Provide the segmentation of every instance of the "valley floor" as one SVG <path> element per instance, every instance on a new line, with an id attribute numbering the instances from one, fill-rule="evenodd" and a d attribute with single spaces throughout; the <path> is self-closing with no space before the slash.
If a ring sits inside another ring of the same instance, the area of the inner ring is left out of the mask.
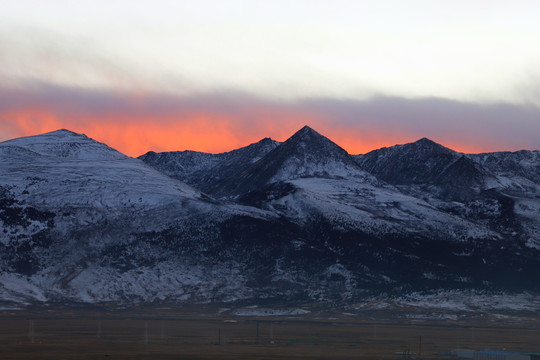
<path id="1" fill-rule="evenodd" d="M 63 308 L 48 308 L 40 307 L 21 310 L 7 309 L 0 311 L 0 358 L 5 359 L 214 359 L 399 359 L 410 353 L 411 358 L 438 359 L 453 358 L 448 354 L 452 349 L 465 348 L 480 350 L 485 348 L 519 352 L 540 352 L 540 318 L 512 316 L 471 316 L 457 320 L 424 320 L 404 318 L 389 311 L 376 313 L 377 320 L 368 314 L 356 315 L 340 312 L 331 313 L 315 311 L 305 315 L 264 317 L 235 316 L 221 309 L 206 307 L 184 307 L 180 308 L 158 307 L 133 309 Z"/>

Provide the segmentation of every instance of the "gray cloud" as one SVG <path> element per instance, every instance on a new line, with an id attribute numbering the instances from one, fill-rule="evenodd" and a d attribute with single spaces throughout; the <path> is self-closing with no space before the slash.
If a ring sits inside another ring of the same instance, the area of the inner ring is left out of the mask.
<path id="1" fill-rule="evenodd" d="M 229 118 L 234 129 L 260 137 L 271 136 L 280 138 L 283 134 L 266 133 L 272 129 L 292 131 L 307 122 L 323 133 L 329 129 L 338 134 L 346 134 L 350 138 L 367 141 L 371 138 L 388 139 L 383 145 L 393 145 L 396 141 L 405 142 L 427 137 L 448 146 L 484 151 L 531 149 L 540 149 L 540 107 L 505 104 L 476 104 L 436 98 L 410 99 L 395 97 L 377 97 L 361 101 L 318 98 L 289 102 L 271 101 L 241 93 L 223 92 L 179 96 L 168 94 L 131 94 L 79 88 L 68 88 L 39 83 L 33 83 L 18 89 L 0 89 L 0 124 L 5 123 L 3 129 L 8 129 L 11 114 L 27 109 L 34 109 L 54 114 L 60 119 L 71 119 L 67 124 L 89 125 L 93 120 L 105 117 L 111 121 L 136 123 L 150 120 L 156 123 L 166 125 L 172 121 L 182 121 L 183 117 L 195 113 L 217 114 Z"/>
<path id="2" fill-rule="evenodd" d="M 343 126 L 377 128 L 389 134 L 405 133 L 428 137 L 442 142 L 447 141 L 458 144 L 478 144 L 480 148 L 485 147 L 496 149 L 540 149 L 540 108 L 532 105 L 495 104 L 476 104 L 436 98 L 408 99 L 393 97 L 379 97 L 364 101 L 340 101 L 321 99 L 305 102 L 302 106 L 329 114 L 336 120 L 336 125 Z"/>

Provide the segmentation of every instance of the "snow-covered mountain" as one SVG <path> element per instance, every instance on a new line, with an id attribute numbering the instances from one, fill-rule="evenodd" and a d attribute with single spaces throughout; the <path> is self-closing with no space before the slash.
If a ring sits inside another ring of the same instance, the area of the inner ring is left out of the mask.
<path id="1" fill-rule="evenodd" d="M 240 203 L 271 211 L 301 224 L 309 223 L 313 218 L 323 219 L 337 227 L 353 229 L 372 236 L 416 234 L 435 234 L 440 238 L 463 240 L 473 238 L 495 237 L 498 236 L 483 227 L 441 210 L 425 201 L 402 192 L 394 186 L 382 184 L 374 177 L 361 168 L 347 152 L 309 127 L 304 127 L 281 145 L 256 162 L 244 172 L 230 178 L 225 182 L 216 185 L 223 193 L 237 195 Z"/>
<path id="2" fill-rule="evenodd" d="M 538 181 L 538 152 L 499 153 L 474 155 L 460 154 L 428 140 L 378 150 L 356 158 L 308 126 L 303 128 L 282 144 L 267 138 L 241 149 L 217 155 L 191 152 L 148 153 L 135 160 L 87 137 L 65 130 L 0 143 L 0 301 L 8 302 L 57 301 L 109 302 L 174 302 L 299 303 L 350 304 L 384 294 L 401 295 L 423 291 L 540 293 L 540 185 Z"/>
<path id="3" fill-rule="evenodd" d="M 17 138 L 1 143 L 2 148 L 15 148 L 24 149 L 45 156 L 49 156 L 57 158 L 62 158 L 66 160 L 78 160 L 97 161 L 127 159 L 127 157 L 121 153 L 111 148 L 106 145 L 89 138 L 85 135 L 76 133 L 65 129 L 54 131 L 36 136 Z"/>
<path id="4" fill-rule="evenodd" d="M 484 154 L 461 154 L 433 142 L 425 138 L 413 143 L 380 149 L 355 158 L 360 166 L 375 176 L 397 186 L 406 193 L 425 199 L 431 204 L 444 211 L 478 222 L 487 223 L 504 237 L 520 235 L 523 241 L 535 246 L 540 227 L 540 213 L 536 203 L 540 192 L 539 161 L 539 151 L 504 152 Z"/>
<path id="5" fill-rule="evenodd" d="M 146 165 L 142 161 L 130 158 L 107 146 L 82 135 L 65 130 L 61 130 L 37 136 L 16 139 L 0 143 L 0 155 L 2 162 L 0 185 L 8 189 L 17 200 L 33 206 L 40 206 L 50 209 L 66 209 L 71 207 L 106 208 L 113 212 L 118 209 L 176 202 L 179 197 L 192 200 L 201 198 L 200 192 L 184 183 L 175 181 Z"/>
<path id="6" fill-rule="evenodd" d="M 0 236 L 0 288 L 5 298 L 29 298 L 71 297 L 78 299 L 92 299 L 97 297 L 87 285 L 77 287 L 77 282 L 90 277 L 92 281 L 104 282 L 108 286 L 116 282 L 118 268 L 138 268 L 139 264 L 161 265 L 161 256 L 171 262 L 175 257 L 170 254 L 173 248 L 164 251 L 163 247 L 175 247 L 169 238 L 157 246 L 156 239 L 165 237 L 160 233 L 169 232 L 179 237 L 176 242 L 193 240 L 191 247 L 205 246 L 196 239 L 213 239 L 212 229 L 237 217 L 272 220 L 275 216 L 256 209 L 246 209 L 241 206 L 220 204 L 188 185 L 158 172 L 140 160 L 128 157 L 83 135 L 61 130 L 46 134 L 7 141 L 0 144 L 0 218 L 2 229 Z M 117 298 L 127 284 L 122 284 L 113 292 L 103 296 Z M 201 218 L 208 233 L 200 234 Z M 46 290 L 47 295 L 39 295 Z"/>

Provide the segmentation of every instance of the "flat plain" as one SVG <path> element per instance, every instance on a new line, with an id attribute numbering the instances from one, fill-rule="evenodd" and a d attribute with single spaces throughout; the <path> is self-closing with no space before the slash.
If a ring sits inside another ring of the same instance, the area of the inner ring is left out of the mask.
<path id="1" fill-rule="evenodd" d="M 454 358 L 448 353 L 454 348 L 489 349 L 523 352 L 540 352 L 540 320 L 536 318 L 522 318 L 515 316 L 471 316 L 454 320 L 409 319 L 391 312 L 352 314 L 340 312 L 313 312 L 303 316 L 239 317 L 207 307 L 148 307 L 132 309 L 62 308 L 37 307 L 20 310 L 0 310 L 0 359 L 381 359 L 397 359 L 406 357 L 430 359 Z"/>

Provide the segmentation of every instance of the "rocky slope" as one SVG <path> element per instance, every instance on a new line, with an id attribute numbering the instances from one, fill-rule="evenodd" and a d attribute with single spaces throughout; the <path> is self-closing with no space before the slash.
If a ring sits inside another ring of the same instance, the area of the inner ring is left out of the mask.
<path id="1" fill-rule="evenodd" d="M 266 154 L 277 147 L 279 143 L 269 138 L 264 138 L 258 142 L 239 149 L 228 152 L 217 154 L 212 154 L 192 151 L 170 152 L 159 153 L 149 152 L 138 158 L 165 174 L 176 179 L 186 182 L 201 190 L 211 193 L 216 184 L 223 180 L 229 178 L 235 174 L 243 171 Z"/>

